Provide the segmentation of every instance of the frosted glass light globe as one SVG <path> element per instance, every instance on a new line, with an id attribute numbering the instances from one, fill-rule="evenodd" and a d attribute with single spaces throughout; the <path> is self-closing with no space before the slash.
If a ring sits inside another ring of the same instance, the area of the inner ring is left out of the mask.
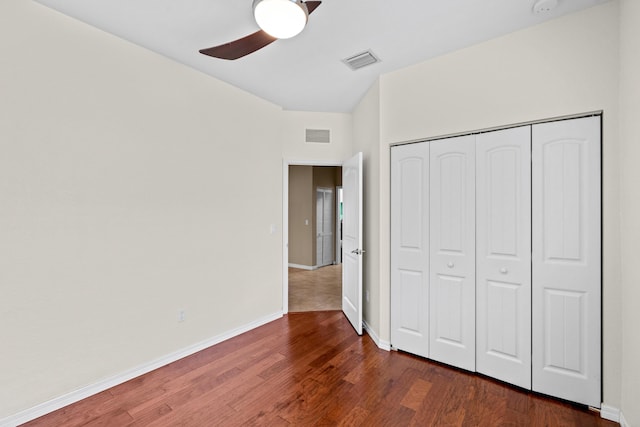
<path id="1" fill-rule="evenodd" d="M 285 39 L 293 37 L 301 32 L 306 25 L 308 18 L 308 11 L 306 5 L 299 0 L 254 0 L 253 6 L 255 19 L 260 28 L 267 33 L 272 36 L 279 39 Z"/>

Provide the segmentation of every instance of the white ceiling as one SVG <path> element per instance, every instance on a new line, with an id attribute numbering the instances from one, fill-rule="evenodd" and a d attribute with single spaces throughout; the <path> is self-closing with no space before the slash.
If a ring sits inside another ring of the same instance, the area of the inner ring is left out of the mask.
<path id="1" fill-rule="evenodd" d="M 246 57 L 233 61 L 217 59 L 200 54 L 198 50 L 232 41 L 258 30 L 252 15 L 252 0 L 36 0 L 41 3 L 96 27 L 194 68 L 279 105 L 288 110 L 334 112 L 350 112 L 379 75 L 569 13 L 609 1 L 605 0 L 558 0 L 558 7 L 550 13 L 533 14 L 534 0 L 324 0 L 310 17 L 307 28 L 298 37 L 278 41 Z M 343 63 L 342 59 L 369 49 L 383 61 L 353 72 Z"/>

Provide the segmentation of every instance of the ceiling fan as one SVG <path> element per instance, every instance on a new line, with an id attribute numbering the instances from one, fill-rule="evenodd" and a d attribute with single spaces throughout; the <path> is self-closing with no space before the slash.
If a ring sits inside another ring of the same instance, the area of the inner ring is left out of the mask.
<path id="1" fill-rule="evenodd" d="M 249 35 L 231 42 L 209 48 L 198 50 L 202 54 L 222 59 L 233 60 L 243 57 L 264 47 L 279 39 L 293 37 L 302 31 L 306 25 L 309 15 L 320 5 L 322 1 L 280 0 L 253 0 L 254 17 L 261 30 Z"/>

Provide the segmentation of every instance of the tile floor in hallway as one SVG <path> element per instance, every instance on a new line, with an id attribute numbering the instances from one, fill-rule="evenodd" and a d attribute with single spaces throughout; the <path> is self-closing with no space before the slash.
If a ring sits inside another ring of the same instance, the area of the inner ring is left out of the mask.
<path id="1" fill-rule="evenodd" d="M 325 266 L 315 270 L 308 270 L 293 268 L 289 268 L 289 312 L 321 311 L 341 309 L 342 286 L 342 264 Z"/>

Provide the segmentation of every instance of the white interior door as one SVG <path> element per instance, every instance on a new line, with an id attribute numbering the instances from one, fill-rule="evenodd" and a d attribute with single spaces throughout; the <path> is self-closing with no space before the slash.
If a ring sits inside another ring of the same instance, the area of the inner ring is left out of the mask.
<path id="1" fill-rule="evenodd" d="M 425 357 L 429 357 L 429 142 L 392 147 L 391 152 L 391 343 L 395 348 Z"/>
<path id="2" fill-rule="evenodd" d="M 362 224 L 363 156 L 361 152 L 344 162 L 342 167 L 343 181 L 343 232 L 342 309 L 358 334 L 362 335 L 362 259 L 364 251 L 362 246 Z"/>
<path id="3" fill-rule="evenodd" d="M 328 188 L 316 188 L 316 246 L 317 250 L 316 257 L 316 265 L 320 267 L 332 264 L 334 261 L 334 256 L 333 247 L 334 243 L 333 236 L 333 190 Z"/>
<path id="4" fill-rule="evenodd" d="M 476 136 L 476 371 L 524 388 L 531 389 L 531 151 L 531 126 L 526 126 L 481 134 Z"/>
<path id="5" fill-rule="evenodd" d="M 429 352 L 432 359 L 468 370 L 475 371 L 475 153 L 474 149 L 475 137 L 470 135 L 430 142 L 430 320 L 430 334 Z"/>
<path id="6" fill-rule="evenodd" d="M 534 125 L 532 129 L 532 223 L 533 230 L 532 275 L 533 279 L 532 306 L 533 337 L 532 376 L 533 390 L 595 407 L 600 407 L 601 371 L 601 201 L 600 150 L 601 146 L 600 116 Z"/>

